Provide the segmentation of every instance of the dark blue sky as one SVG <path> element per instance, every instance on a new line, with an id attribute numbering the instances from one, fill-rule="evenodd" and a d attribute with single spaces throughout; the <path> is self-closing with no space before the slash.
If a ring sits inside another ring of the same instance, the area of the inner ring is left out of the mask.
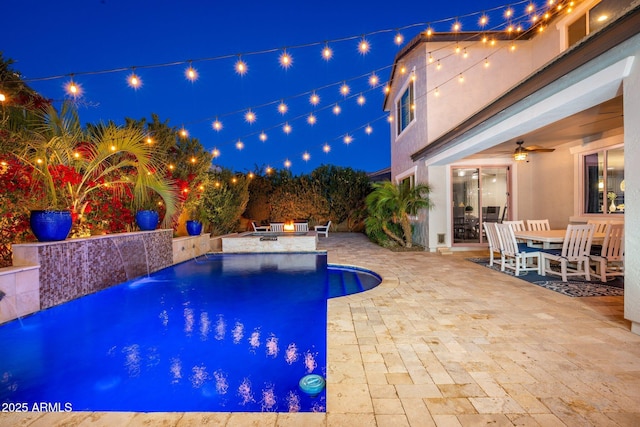
<path id="1" fill-rule="evenodd" d="M 293 174 L 306 173 L 322 164 L 333 164 L 368 171 L 375 171 L 390 166 L 389 126 L 382 108 L 382 88 L 388 79 L 395 54 L 402 48 L 393 43 L 398 28 L 406 42 L 430 25 L 437 31 L 449 31 L 456 17 L 463 23 L 463 30 L 476 31 L 479 14 L 464 16 L 489 10 L 490 23 L 487 28 L 504 28 L 503 12 L 510 4 L 521 17 L 528 2 L 507 3 L 503 1 L 447 2 L 331 1 L 286 1 L 68 0 L 54 1 L 2 0 L 3 55 L 16 61 L 14 66 L 32 86 L 46 97 L 59 101 L 65 98 L 64 86 L 72 77 L 84 90 L 79 102 L 80 117 L 85 122 L 113 121 L 123 123 L 125 117 L 139 119 L 156 113 L 171 125 L 185 128 L 209 150 L 220 149 L 216 163 L 243 173 L 267 165 L 281 169 L 288 158 Z M 144 85 L 136 91 L 128 87 L 126 80 L 134 66 Z M 293 65 L 286 70 L 277 61 L 284 48 L 293 56 Z M 250 69 L 242 77 L 233 70 L 239 54 Z M 195 82 L 187 81 L 184 73 L 190 59 L 199 76 Z M 363 55 L 356 50 L 363 34 L 371 46 L 370 53 Z M 321 51 L 326 40 L 333 51 L 333 59 L 322 60 Z M 257 117 L 253 125 L 245 122 L 245 113 L 250 107 Z M 369 77 L 374 71 L 380 78 L 380 86 L 373 88 L 369 84 Z M 314 107 L 308 100 L 313 90 L 320 96 L 320 103 Z M 352 91 L 346 98 L 338 92 L 345 81 Z M 217 133 L 211 126 L 217 116 L 224 128 Z M 317 117 L 317 123 L 311 127 L 306 121 L 311 112 Z M 283 115 L 276 110 L 282 100 L 289 110 Z M 339 116 L 332 113 L 336 102 L 342 107 Z M 367 101 L 362 106 L 356 101 L 361 92 Z M 288 135 L 282 129 L 286 122 L 292 127 Z M 241 151 L 235 147 L 239 139 L 245 144 Z M 353 139 L 349 145 L 343 141 L 348 133 Z M 264 131 L 268 140 L 261 141 L 258 134 Z M 367 125 L 372 127 L 371 135 L 364 132 Z M 306 151 L 311 156 L 307 162 L 302 157 Z M 322 150 L 325 145 L 331 146 L 328 154 Z"/>

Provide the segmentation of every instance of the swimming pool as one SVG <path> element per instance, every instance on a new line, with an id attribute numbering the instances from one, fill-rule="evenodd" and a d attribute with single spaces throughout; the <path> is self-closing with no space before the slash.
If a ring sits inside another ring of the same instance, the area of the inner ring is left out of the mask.
<path id="1" fill-rule="evenodd" d="M 242 254 L 204 257 L 159 271 L 146 278 L 128 282 L 32 315 L 22 320 L 0 326 L 0 341 L 3 345 L 0 361 L 0 401 L 3 405 L 51 403 L 62 409 L 101 411 L 177 411 L 248 412 L 265 411 L 294 412 L 325 411 L 325 391 L 313 398 L 301 392 L 297 382 L 308 373 L 326 377 L 326 298 L 375 287 L 375 274 L 361 270 L 327 266 L 326 254 Z"/>

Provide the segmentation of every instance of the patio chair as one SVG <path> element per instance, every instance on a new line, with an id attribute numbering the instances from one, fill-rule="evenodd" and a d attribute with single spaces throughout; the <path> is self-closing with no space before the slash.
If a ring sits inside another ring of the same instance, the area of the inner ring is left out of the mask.
<path id="1" fill-rule="evenodd" d="M 603 220 L 589 219 L 586 224 L 589 224 L 594 225 L 595 229 L 594 228 L 594 233 L 604 233 L 607 225 L 610 222 L 607 220 Z"/>
<path id="2" fill-rule="evenodd" d="M 513 230 L 516 231 L 526 231 L 525 225 L 523 220 L 513 220 L 511 221 L 503 221 L 502 224 L 510 225 Z"/>
<path id="3" fill-rule="evenodd" d="M 494 252 L 500 253 L 500 244 L 495 226 L 498 223 L 492 222 L 484 222 L 483 226 L 489 247 L 489 266 L 493 266 L 494 262 Z"/>
<path id="4" fill-rule="evenodd" d="M 541 249 L 542 263 L 542 275 L 550 274 L 562 276 L 562 282 L 567 282 L 568 276 L 583 276 L 587 281 L 591 280 L 590 276 L 589 257 L 595 226 L 590 224 L 577 225 L 571 223 L 567 228 L 563 244 L 561 249 Z M 551 268 L 551 261 L 560 265 L 560 272 L 556 271 Z"/>
<path id="5" fill-rule="evenodd" d="M 294 223 L 294 230 L 297 232 L 305 232 L 309 231 L 308 224 L 308 222 L 296 222 L 298 223 Z"/>
<path id="6" fill-rule="evenodd" d="M 270 223 L 270 231 L 275 232 L 284 232 L 284 223 Z"/>
<path id="7" fill-rule="evenodd" d="M 260 232 L 269 231 L 269 226 L 262 226 L 257 224 L 256 221 L 251 221 L 254 232 Z"/>
<path id="8" fill-rule="evenodd" d="M 324 234 L 324 236 L 328 238 L 328 233 L 330 228 L 331 222 L 331 220 L 330 220 L 324 225 L 318 225 L 314 226 L 314 230 L 316 231 L 318 235 L 323 234 Z"/>
<path id="9" fill-rule="evenodd" d="M 541 265 L 540 258 L 540 249 L 529 247 L 524 243 L 517 243 L 512 226 L 508 224 L 495 224 L 500 247 L 501 259 L 501 272 L 508 268 L 514 270 L 514 275 L 519 276 L 521 271 L 535 271 L 540 274 Z M 531 262 L 535 260 L 535 264 Z"/>
<path id="10" fill-rule="evenodd" d="M 616 223 L 618 224 L 610 223 L 605 227 L 605 235 L 600 254 L 594 255 L 590 255 L 591 262 L 595 263 L 595 271 L 594 275 L 600 278 L 601 282 L 607 282 L 607 276 L 624 276 L 624 224 Z"/>
<path id="11" fill-rule="evenodd" d="M 549 221 L 548 219 L 544 219 L 542 220 L 528 220 L 526 221 L 527 225 L 527 230 L 531 231 L 535 231 L 550 230 L 550 226 Z"/>

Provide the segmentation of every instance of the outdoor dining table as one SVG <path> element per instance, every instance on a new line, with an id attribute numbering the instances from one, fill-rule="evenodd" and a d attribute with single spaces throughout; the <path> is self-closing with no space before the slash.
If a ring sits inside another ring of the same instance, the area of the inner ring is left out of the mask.
<path id="1" fill-rule="evenodd" d="M 566 229 L 553 229 L 549 230 L 527 231 L 515 231 L 514 234 L 517 239 L 525 240 L 528 246 L 532 247 L 541 242 L 543 249 L 547 249 L 561 247 L 566 234 Z M 602 242 L 605 236 L 604 233 L 594 233 L 592 241 L 595 242 Z"/>

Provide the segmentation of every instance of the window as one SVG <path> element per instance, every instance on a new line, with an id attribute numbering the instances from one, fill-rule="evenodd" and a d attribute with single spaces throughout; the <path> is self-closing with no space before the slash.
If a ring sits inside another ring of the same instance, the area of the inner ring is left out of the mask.
<path id="1" fill-rule="evenodd" d="M 414 111 L 414 85 L 412 80 L 400 97 L 397 103 L 397 134 L 399 135 L 414 119 L 415 114 Z"/>
<path id="2" fill-rule="evenodd" d="M 583 156 L 583 192 L 584 202 L 583 209 L 585 214 L 624 214 L 624 194 L 625 190 L 624 179 L 624 147 L 619 148 L 607 149 Z"/>

